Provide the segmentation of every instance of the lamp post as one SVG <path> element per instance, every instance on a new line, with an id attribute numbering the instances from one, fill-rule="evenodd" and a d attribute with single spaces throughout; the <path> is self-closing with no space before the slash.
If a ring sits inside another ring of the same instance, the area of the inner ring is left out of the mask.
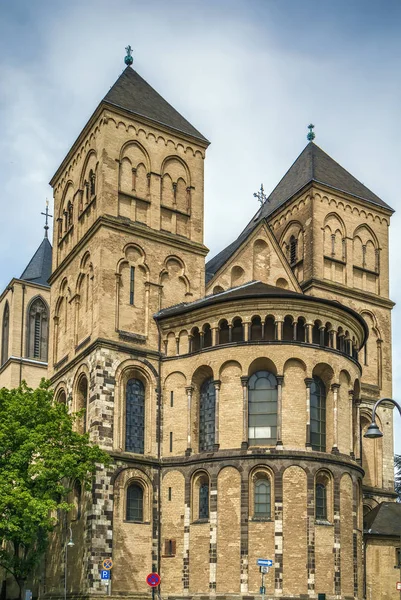
<path id="1" fill-rule="evenodd" d="M 373 439 L 383 437 L 383 433 L 380 430 L 376 422 L 376 412 L 377 408 L 380 404 L 385 402 L 393 404 L 398 410 L 401 417 L 401 406 L 397 402 L 390 398 L 382 398 L 375 403 L 372 414 L 372 421 L 364 435 L 365 438 Z M 400 558 L 399 562 L 400 572 L 400 582 L 401 580 L 401 538 L 400 541 Z M 401 597 L 401 591 L 400 593 L 400 599 Z"/>
<path id="2" fill-rule="evenodd" d="M 68 547 L 73 547 L 74 543 L 72 539 L 72 530 L 70 525 L 69 530 L 69 538 L 68 543 L 66 540 L 65 549 L 65 554 L 64 575 L 64 600 L 66 600 L 67 594 L 67 563 L 68 551 Z"/>

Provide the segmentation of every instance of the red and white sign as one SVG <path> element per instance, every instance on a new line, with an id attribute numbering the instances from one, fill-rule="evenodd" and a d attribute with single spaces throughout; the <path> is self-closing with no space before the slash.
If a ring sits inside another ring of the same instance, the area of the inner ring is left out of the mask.
<path id="1" fill-rule="evenodd" d="M 397 590 L 400 591 L 401 591 L 401 582 L 397 582 L 396 587 Z"/>
<path id="2" fill-rule="evenodd" d="M 158 573 L 150 573 L 146 578 L 146 580 L 147 584 L 151 587 L 155 587 L 159 585 L 160 583 L 160 577 Z"/>

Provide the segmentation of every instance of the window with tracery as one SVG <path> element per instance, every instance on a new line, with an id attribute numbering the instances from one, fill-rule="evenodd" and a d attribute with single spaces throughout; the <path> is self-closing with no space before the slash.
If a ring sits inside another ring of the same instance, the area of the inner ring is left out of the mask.
<path id="1" fill-rule="evenodd" d="M 140 380 L 132 378 L 128 380 L 126 388 L 126 428 L 125 451 L 134 452 L 140 454 L 144 454 L 145 413 L 145 389 L 143 384 Z"/>
<path id="2" fill-rule="evenodd" d="M 28 309 L 27 322 L 27 356 L 38 360 L 47 361 L 48 343 L 48 309 L 44 301 L 40 298 L 36 298 L 30 305 Z"/>
<path id="3" fill-rule="evenodd" d="M 1 366 L 7 361 L 8 357 L 9 335 L 9 305 L 7 301 L 3 313 L 2 332 L 1 355 Z"/>
<path id="4" fill-rule="evenodd" d="M 263 519 L 263 517 L 267 519 L 271 517 L 271 488 L 269 479 L 266 477 L 255 479 L 254 486 L 254 517 Z"/>
<path id="5" fill-rule="evenodd" d="M 277 380 L 273 373 L 266 371 L 258 371 L 251 376 L 248 383 L 248 436 L 250 445 L 272 445 L 276 443 L 277 439 Z"/>
<path id="6" fill-rule="evenodd" d="M 215 441 L 215 387 L 212 377 L 203 383 L 200 389 L 199 420 L 199 451 L 213 449 Z"/>
<path id="7" fill-rule="evenodd" d="M 314 377 L 310 389 L 310 415 L 311 421 L 310 425 L 311 431 L 311 444 L 313 450 L 322 451 L 326 451 L 326 390 L 323 382 L 319 377 Z"/>
<path id="8" fill-rule="evenodd" d="M 143 489 L 140 485 L 136 484 L 132 484 L 127 488 L 126 505 L 126 520 L 129 521 L 139 522 L 143 522 Z"/>

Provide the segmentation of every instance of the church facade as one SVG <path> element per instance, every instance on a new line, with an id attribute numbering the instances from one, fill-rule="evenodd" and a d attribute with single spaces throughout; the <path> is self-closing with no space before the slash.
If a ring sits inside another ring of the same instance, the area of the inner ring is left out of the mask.
<path id="1" fill-rule="evenodd" d="M 104 558 L 113 558 L 111 595 L 141 598 L 150 593 L 145 578 L 152 570 L 161 574 L 160 594 L 176 598 L 258 596 L 262 584 L 257 559 L 271 559 L 273 565 L 264 577 L 266 597 L 277 598 L 396 599 L 398 539 L 393 525 L 385 527 L 384 510 L 394 505 L 393 434 L 392 407 L 383 405 L 378 412 L 383 439 L 363 439 L 376 399 L 391 396 L 391 301 L 389 297 L 388 232 L 392 209 L 311 141 L 236 240 L 205 265 L 206 249 L 203 236 L 204 164 L 209 141 L 128 66 L 96 109 L 52 179 L 55 220 L 48 320 L 50 327 L 47 366 L 57 402 L 66 402 L 72 411 L 87 409 L 77 426 L 111 454 L 114 463 L 108 468 L 99 467 L 91 494 L 74 487 L 75 511 L 59 526 L 46 561 L 43 591 L 49 597 L 61 596 L 66 565 L 69 594 L 93 596 L 106 593 L 99 574 Z M 75 544 L 66 557 L 66 535 L 70 526 Z M 371 515 L 370 534 L 364 534 L 363 515 Z M 15 385 L 1 378 L 8 359 L 3 352 L 0 385 Z M 4 335 L 7 292 L 1 297 Z"/>

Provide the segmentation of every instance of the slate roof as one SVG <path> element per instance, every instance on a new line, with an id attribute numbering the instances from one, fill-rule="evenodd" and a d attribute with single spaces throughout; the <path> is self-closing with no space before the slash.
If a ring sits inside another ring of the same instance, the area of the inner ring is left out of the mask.
<path id="1" fill-rule="evenodd" d="M 364 529 L 367 534 L 387 536 L 395 536 L 399 537 L 401 534 L 401 504 L 394 502 L 382 502 L 368 513 L 364 518 Z"/>
<path id="2" fill-rule="evenodd" d="M 52 247 L 47 237 L 45 237 L 38 248 L 20 277 L 20 279 L 42 285 L 48 286 L 48 280 L 51 274 L 52 266 Z"/>
<path id="3" fill-rule="evenodd" d="M 139 116 L 142 116 L 155 122 L 191 136 L 209 144 L 208 140 L 181 115 L 133 69 L 128 66 L 123 72 L 109 91 L 102 101 L 121 108 Z"/>
<path id="4" fill-rule="evenodd" d="M 156 320 L 187 313 L 199 308 L 226 302 L 238 299 L 261 298 L 298 298 L 308 302 L 315 302 L 332 306 L 339 307 L 350 314 L 357 319 L 364 329 L 366 340 L 368 335 L 368 328 L 366 322 L 357 312 L 350 308 L 337 302 L 328 299 L 311 296 L 267 284 L 260 281 L 253 281 L 230 289 L 226 291 L 204 297 L 189 303 L 181 303 L 177 305 L 163 309 L 153 316 Z"/>
<path id="5" fill-rule="evenodd" d="M 208 282 L 213 276 L 225 263 L 261 221 L 270 215 L 304 187 L 313 181 L 346 193 L 386 209 L 393 211 L 388 205 L 354 177 L 314 143 L 310 142 L 305 148 L 272 192 L 268 198 L 237 239 L 219 253 L 206 264 L 206 281 Z"/>

